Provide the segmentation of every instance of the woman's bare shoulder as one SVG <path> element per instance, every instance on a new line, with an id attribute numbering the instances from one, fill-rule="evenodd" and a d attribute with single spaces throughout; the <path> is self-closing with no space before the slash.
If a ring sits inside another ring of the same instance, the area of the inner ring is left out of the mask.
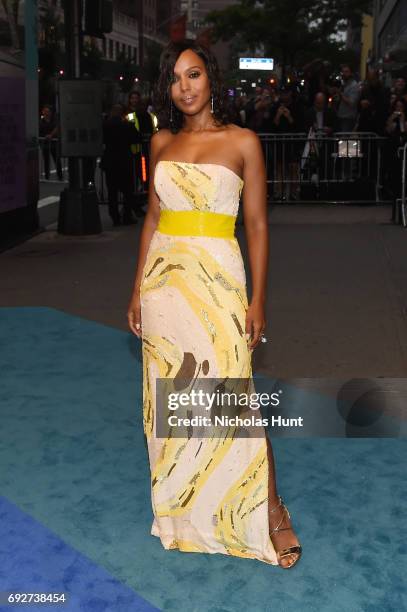
<path id="1" fill-rule="evenodd" d="M 243 159 L 244 160 L 251 156 L 252 154 L 256 154 L 261 146 L 261 142 L 256 132 L 248 128 L 239 126 L 234 124 L 230 124 L 230 138 L 229 143 L 238 150 L 240 151 Z"/>
<path id="2" fill-rule="evenodd" d="M 255 142 L 259 140 L 258 135 L 252 130 L 248 128 L 239 126 L 235 124 L 228 124 L 228 137 L 233 142 L 237 144 L 250 144 L 250 142 Z"/>
<path id="3" fill-rule="evenodd" d="M 172 133 L 170 129 L 162 128 L 155 132 L 151 138 L 151 148 L 156 154 L 164 147 L 174 138 L 174 134 Z"/>

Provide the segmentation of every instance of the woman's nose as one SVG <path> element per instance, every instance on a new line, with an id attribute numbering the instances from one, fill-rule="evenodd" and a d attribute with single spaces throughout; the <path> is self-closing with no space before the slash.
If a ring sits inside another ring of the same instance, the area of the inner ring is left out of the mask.
<path id="1" fill-rule="evenodd" d="M 189 80 L 190 79 L 181 77 L 180 80 L 180 88 L 182 92 L 187 91 L 189 88 L 190 82 L 189 84 Z"/>

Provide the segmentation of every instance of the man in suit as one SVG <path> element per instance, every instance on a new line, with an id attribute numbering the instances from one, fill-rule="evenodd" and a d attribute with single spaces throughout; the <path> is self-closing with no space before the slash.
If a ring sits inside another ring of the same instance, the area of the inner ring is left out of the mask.
<path id="1" fill-rule="evenodd" d="M 335 124 L 335 114 L 333 110 L 326 105 L 326 97 L 324 93 L 318 92 L 315 96 L 313 106 L 305 112 L 305 126 L 307 133 L 311 127 L 321 135 L 331 136 L 334 130 Z"/>
<path id="2" fill-rule="evenodd" d="M 109 119 L 105 122 L 103 130 L 105 149 L 102 159 L 102 168 L 105 172 L 108 193 L 109 213 L 114 225 L 119 225 L 121 221 L 118 206 L 118 192 L 123 193 L 123 224 L 127 225 L 138 222 L 133 218 L 132 211 L 134 204 L 133 183 L 132 158 L 131 147 L 141 141 L 140 133 L 136 129 L 134 125 L 126 119 L 125 110 L 121 104 L 115 104 L 112 108 Z"/>

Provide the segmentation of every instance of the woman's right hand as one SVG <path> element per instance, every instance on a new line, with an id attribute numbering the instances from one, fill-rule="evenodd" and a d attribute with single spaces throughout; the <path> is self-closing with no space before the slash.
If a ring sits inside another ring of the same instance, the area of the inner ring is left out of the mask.
<path id="1" fill-rule="evenodd" d="M 128 319 L 128 323 L 131 330 L 138 338 L 141 338 L 142 333 L 141 324 L 141 312 L 140 295 L 140 291 L 136 291 L 133 295 L 130 302 L 128 309 L 127 315 Z"/>

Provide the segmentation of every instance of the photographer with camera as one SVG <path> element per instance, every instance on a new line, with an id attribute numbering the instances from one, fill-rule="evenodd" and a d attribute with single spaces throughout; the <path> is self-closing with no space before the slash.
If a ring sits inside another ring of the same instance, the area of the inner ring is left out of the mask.
<path id="1" fill-rule="evenodd" d="M 302 139 L 285 140 L 285 136 L 282 136 L 281 140 L 277 139 L 273 153 L 274 157 L 276 188 L 274 195 L 274 199 L 283 201 L 288 200 L 297 200 L 299 197 L 299 164 L 301 157 L 301 151 L 304 145 Z M 271 112 L 272 124 L 272 132 L 284 135 L 292 133 L 304 132 L 305 127 L 304 116 L 302 111 L 302 107 L 295 99 L 295 91 L 291 88 L 281 88 L 279 92 L 279 99 L 272 107 Z"/>
<path id="2" fill-rule="evenodd" d="M 391 112 L 386 122 L 386 131 L 396 142 L 397 146 L 402 146 L 406 139 L 405 137 L 407 132 L 406 113 L 406 103 L 401 99 L 396 99 L 391 106 Z"/>
<path id="3" fill-rule="evenodd" d="M 258 133 L 262 132 L 267 133 L 271 131 L 271 116 L 273 103 L 276 101 L 276 95 L 275 90 L 269 90 L 268 88 L 256 87 L 256 95 L 248 103 L 245 108 L 246 114 L 246 127 Z"/>
<path id="4" fill-rule="evenodd" d="M 348 64 L 341 67 L 341 73 L 342 81 L 340 87 L 336 81 L 331 89 L 331 94 L 336 107 L 337 121 L 337 131 L 342 132 L 352 132 L 355 128 L 358 112 L 358 105 L 360 94 L 360 90 L 359 85 L 353 76 L 352 70 Z"/>

